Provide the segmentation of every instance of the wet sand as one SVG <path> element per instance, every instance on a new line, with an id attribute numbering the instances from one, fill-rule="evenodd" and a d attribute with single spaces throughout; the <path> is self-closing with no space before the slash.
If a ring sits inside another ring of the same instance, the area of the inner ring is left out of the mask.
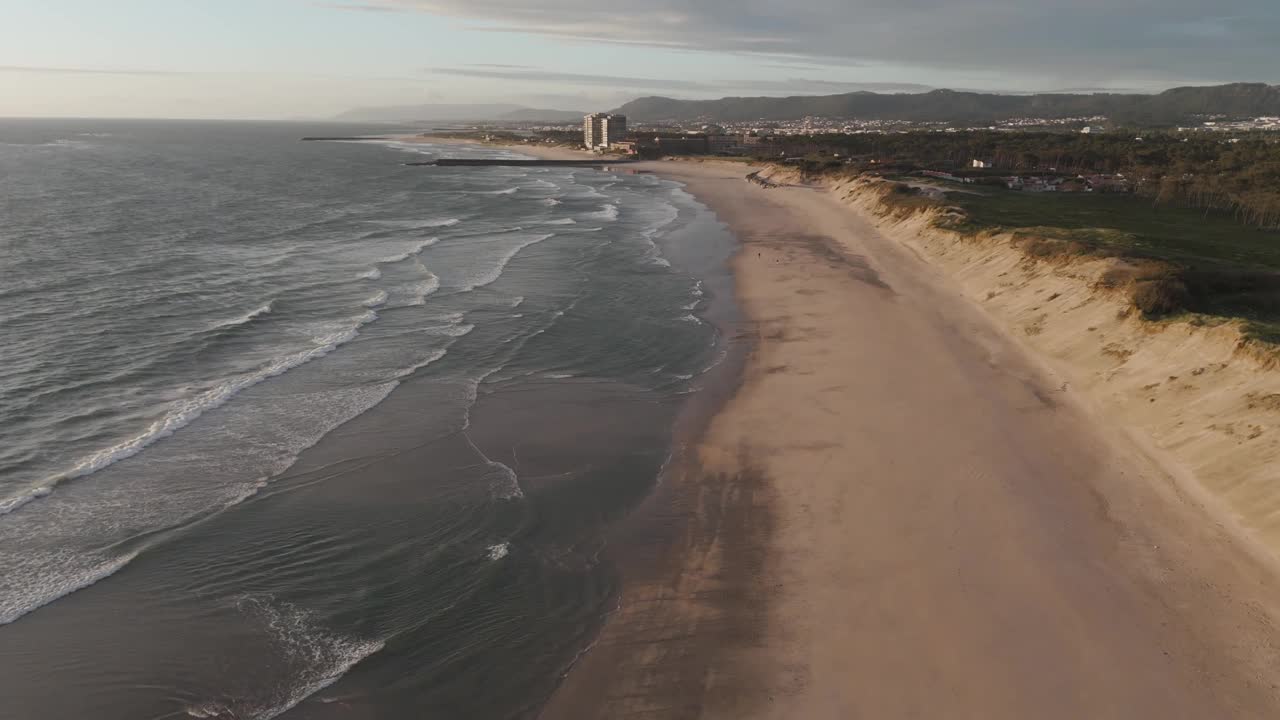
<path id="1" fill-rule="evenodd" d="M 738 163 L 657 162 L 638 166 L 680 181 L 736 232 L 743 246 L 734 263 L 738 298 L 748 319 L 737 338 L 752 347 L 739 386 L 657 491 L 610 541 L 624 583 L 617 610 L 543 712 L 542 718 L 1235 718 L 1280 716 L 1277 583 L 1273 565 L 1244 546 L 1120 428 L 1076 397 L 1062 378 L 969 301 L 949 277 L 881 234 L 831 194 L 805 186 L 766 190 L 742 180 L 750 168 Z"/>

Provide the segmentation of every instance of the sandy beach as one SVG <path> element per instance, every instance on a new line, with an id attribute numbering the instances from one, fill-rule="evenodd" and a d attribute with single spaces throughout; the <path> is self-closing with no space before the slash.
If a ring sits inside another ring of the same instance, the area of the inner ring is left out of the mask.
<path id="1" fill-rule="evenodd" d="M 979 304 L 950 268 L 929 262 L 917 246 L 880 232 L 871 218 L 830 189 L 793 185 L 767 190 L 743 180 L 753 168 L 740 163 L 663 161 L 630 166 L 679 181 L 728 225 L 743 245 L 734 263 L 736 292 L 748 321 L 733 332 L 749 353 L 738 384 L 655 494 L 612 538 L 610 553 L 624 576 L 618 608 L 540 716 L 544 718 L 1189 718 L 1278 716 L 1279 596 L 1275 562 L 1193 487 L 1196 480 L 1120 422 L 1123 416 L 1074 389 L 1073 376 Z M 543 157 L 582 156 L 573 150 L 511 147 Z"/>
<path id="2" fill-rule="evenodd" d="M 713 419 L 697 447 L 648 506 L 647 528 L 615 537 L 614 552 L 625 559 L 623 597 L 594 647 L 567 677 L 542 718 L 1135 718 L 1276 717 L 1278 588 L 1272 566 L 1240 541 L 1119 428 L 1074 395 L 1068 382 L 962 294 L 951 278 L 875 228 L 829 192 L 805 186 L 765 190 L 742 180 L 749 168 L 737 163 L 655 162 L 635 167 L 679 180 L 733 229 L 743 244 L 735 263 L 737 292 L 749 321 L 738 333 L 753 344 L 740 387 Z"/>

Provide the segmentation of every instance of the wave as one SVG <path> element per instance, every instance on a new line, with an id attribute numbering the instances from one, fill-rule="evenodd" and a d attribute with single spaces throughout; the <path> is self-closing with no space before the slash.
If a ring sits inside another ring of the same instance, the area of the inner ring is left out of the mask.
<path id="1" fill-rule="evenodd" d="M 88 475 L 137 454 L 147 447 L 181 429 L 208 411 L 221 406 L 241 391 L 327 354 L 359 335 L 359 328 L 377 319 L 376 312 L 369 311 L 358 318 L 353 326 L 312 339 L 316 344 L 311 348 L 284 356 L 253 371 L 243 373 L 193 397 L 174 403 L 164 415 L 135 436 L 82 458 L 68 470 L 47 480 L 41 487 L 55 488 L 59 483 Z M 51 494 L 45 491 L 40 497 Z"/>
<path id="2" fill-rule="evenodd" d="M 119 556 L 106 558 L 76 574 L 64 575 L 55 573 L 15 574 L 5 579 L 17 593 L 7 592 L 0 597 L 0 626 L 11 623 L 29 612 L 91 585 L 114 574 L 127 565 L 140 553 L 141 549 Z M 41 558 L 25 558 L 31 565 L 37 564 Z M 22 578 L 34 579 L 34 583 L 21 583 Z M 29 602 L 34 595 L 40 599 L 36 603 Z"/>
<path id="3" fill-rule="evenodd" d="M 380 290 L 379 292 L 367 299 L 362 303 L 364 307 L 371 308 L 376 308 L 385 304 L 388 300 L 388 293 L 384 290 Z"/>
<path id="4" fill-rule="evenodd" d="M 512 468 L 503 463 L 493 460 L 477 447 L 468 434 L 464 432 L 463 436 L 479 457 L 484 465 L 495 471 L 495 477 L 490 481 L 489 488 L 494 499 L 501 500 L 512 500 L 524 498 L 524 493 L 517 474 Z M 476 387 L 478 392 L 478 381 Z M 469 424 L 469 413 L 467 421 Z"/>
<path id="5" fill-rule="evenodd" d="M 439 239 L 433 237 L 418 243 L 410 249 L 404 252 L 395 255 L 384 257 L 374 262 L 380 264 L 392 264 L 406 260 L 419 254 L 426 248 L 438 243 Z"/>
<path id="6" fill-rule="evenodd" d="M 505 542 L 488 546 L 487 551 L 487 558 L 491 561 L 497 561 L 507 556 L 509 552 L 509 543 Z"/>
<path id="7" fill-rule="evenodd" d="M 618 220 L 618 206 L 613 204 L 605 204 L 598 212 L 588 213 L 584 217 L 601 220 L 614 221 Z"/>
<path id="8" fill-rule="evenodd" d="M 391 307 L 415 307 L 425 305 L 427 298 L 431 295 L 438 291 L 441 285 L 439 277 L 429 273 L 430 277 L 415 284 L 408 288 L 409 299 Z"/>
<path id="9" fill-rule="evenodd" d="M 692 298 L 692 302 L 683 306 L 682 309 L 687 310 L 694 310 L 704 297 L 703 284 L 702 280 L 696 280 L 695 283 L 690 292 L 690 297 Z"/>
<path id="10" fill-rule="evenodd" d="M 495 196 L 506 195 L 514 195 L 519 191 L 520 187 L 512 187 L 501 190 L 489 191 L 473 191 L 468 194 Z"/>
<path id="11" fill-rule="evenodd" d="M 563 204 L 561 200 L 557 198 L 547 198 L 540 201 L 545 205 L 554 207 Z"/>
<path id="12" fill-rule="evenodd" d="M 445 219 L 436 219 L 423 221 L 403 220 L 373 220 L 369 222 L 377 225 L 401 229 L 412 230 L 455 226 L 463 222 L 457 218 L 447 218 Z"/>
<path id="13" fill-rule="evenodd" d="M 360 279 L 376 280 L 382 278 L 382 272 L 380 268 L 375 267 L 359 275 Z"/>
<path id="14" fill-rule="evenodd" d="M 548 225 L 573 225 L 578 223 L 572 218 L 564 218 L 562 219 L 546 221 L 541 224 Z"/>
<path id="15" fill-rule="evenodd" d="M 264 628 L 272 643 L 275 657 L 272 666 L 288 674 L 287 682 L 275 682 L 263 688 L 260 697 L 240 697 L 206 701 L 188 705 L 184 711 L 193 718 L 235 718 L 243 720 L 270 720 L 292 709 L 308 698 L 335 683 L 357 664 L 385 647 L 385 640 L 359 638 L 343 635 L 321 626 L 315 614 L 268 596 L 244 596 L 237 601 L 237 609 Z"/>
<path id="16" fill-rule="evenodd" d="M 244 325 L 263 315 L 270 313 L 273 309 L 274 301 L 270 301 L 236 318 L 218 322 L 209 327 L 206 331 L 213 331 L 235 327 Z"/>
<path id="17" fill-rule="evenodd" d="M 544 241 L 556 235 L 552 233 L 532 237 L 510 248 L 503 256 L 499 257 L 496 265 L 478 276 L 469 284 L 461 287 L 461 291 L 468 292 L 493 283 L 500 277 L 511 260 L 527 247 Z"/>
<path id="18" fill-rule="evenodd" d="M 47 496 L 53 492 L 54 487 L 51 485 L 44 485 L 12 497 L 6 498 L 0 501 L 0 516 L 6 515 L 16 510 L 33 501 Z"/>

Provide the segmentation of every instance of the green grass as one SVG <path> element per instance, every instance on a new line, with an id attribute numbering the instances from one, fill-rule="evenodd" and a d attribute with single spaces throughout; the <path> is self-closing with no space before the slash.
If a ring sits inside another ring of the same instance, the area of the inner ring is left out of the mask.
<path id="1" fill-rule="evenodd" d="M 1280 232 L 1259 230 L 1236 222 L 1226 213 L 1153 205 L 1150 200 L 1128 195 L 1083 193 L 1079 194 L 1033 193 L 984 188 L 977 194 L 949 193 L 948 202 L 964 209 L 970 218 L 964 229 L 997 229 L 1014 230 L 1106 248 L 1112 248 L 1127 254 L 1169 260 L 1184 264 L 1280 269 Z"/>
<path id="2" fill-rule="evenodd" d="M 967 217 L 953 226 L 960 231 L 1001 230 L 1023 235 L 1027 252 L 1047 256 L 1057 254 L 1092 254 L 1113 255 L 1162 261 L 1127 280 L 1134 305 L 1151 318 L 1185 311 L 1208 316 L 1246 319 L 1249 336 L 1271 343 L 1280 343 L 1280 232 L 1259 230 L 1234 221 L 1229 214 L 1155 205 L 1148 200 L 1129 195 L 1030 193 L 980 187 L 975 194 L 949 192 L 946 203 L 962 208 Z"/>

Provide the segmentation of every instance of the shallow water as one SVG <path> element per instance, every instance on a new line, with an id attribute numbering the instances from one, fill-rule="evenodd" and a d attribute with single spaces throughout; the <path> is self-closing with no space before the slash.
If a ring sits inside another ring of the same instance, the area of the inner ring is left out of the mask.
<path id="1" fill-rule="evenodd" d="M 384 143 L 299 143 L 300 136 L 386 131 L 286 124 L 0 121 L 0 257 L 8 270 L 0 282 L 0 619 L 0 650 L 12 660 L 0 688 L 14 717 L 397 717 L 408 708 L 449 718 L 513 716 L 537 703 L 597 628 L 613 592 L 611 573 L 595 559 L 603 530 L 650 490 L 668 457 L 672 422 L 701 375 L 723 355 L 723 340 L 706 314 L 727 297 L 728 234 L 681 189 L 659 178 L 572 168 L 408 168 L 399 164 L 422 154 L 493 155 L 493 150 Z"/>

